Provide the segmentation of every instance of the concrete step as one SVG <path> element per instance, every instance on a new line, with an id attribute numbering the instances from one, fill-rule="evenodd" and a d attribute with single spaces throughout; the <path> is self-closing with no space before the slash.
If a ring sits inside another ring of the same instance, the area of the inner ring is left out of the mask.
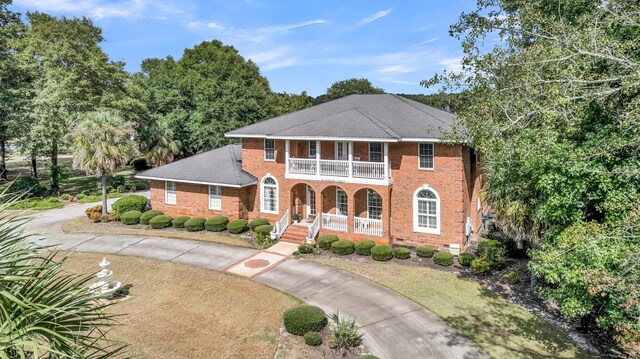
<path id="1" fill-rule="evenodd" d="M 308 227 L 302 226 L 290 225 L 282 235 L 281 240 L 288 242 L 301 244 L 304 243 L 306 238 L 308 234 Z"/>

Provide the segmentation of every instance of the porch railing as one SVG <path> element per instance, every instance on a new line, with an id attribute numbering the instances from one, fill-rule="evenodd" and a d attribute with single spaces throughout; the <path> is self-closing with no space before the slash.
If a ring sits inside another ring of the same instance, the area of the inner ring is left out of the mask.
<path id="1" fill-rule="evenodd" d="M 289 158 L 289 173 L 305 174 L 309 174 L 313 175 L 317 174 L 317 159 L 307 159 Z"/>
<path id="2" fill-rule="evenodd" d="M 289 210 L 288 208 L 285 212 L 285 213 L 281 219 L 277 222 L 275 224 L 273 231 L 271 232 L 272 236 L 272 237 L 276 237 L 274 239 L 278 240 L 286 230 L 289 225 L 290 221 L 289 214 Z"/>
<path id="3" fill-rule="evenodd" d="M 362 179 L 384 180 L 387 176 L 391 178 L 390 164 L 386 164 L 382 162 L 350 161 L 346 160 L 330 160 L 299 158 L 289 158 L 287 164 L 288 173 L 300 175 L 312 175 L 342 177 L 350 177 Z"/>
<path id="4" fill-rule="evenodd" d="M 381 162 L 371 162 L 353 161 L 353 177 L 363 178 L 378 179 L 384 179 L 385 173 L 385 164 Z"/>
<path id="5" fill-rule="evenodd" d="M 322 213 L 322 228 L 343 232 L 347 232 L 347 216 L 327 213 Z"/>
<path id="6" fill-rule="evenodd" d="M 320 174 L 323 175 L 335 176 L 348 177 L 349 175 L 349 161 L 329 160 L 320 160 Z"/>
<path id="7" fill-rule="evenodd" d="M 354 233 L 372 235 L 378 236 L 382 236 L 382 220 L 373 219 L 358 217 L 354 217 Z"/>
<path id="8" fill-rule="evenodd" d="M 322 214 L 316 216 L 315 220 L 309 228 L 309 233 L 307 238 L 307 242 L 310 242 L 314 240 L 318 233 L 321 227 L 322 219 L 321 221 Z"/>

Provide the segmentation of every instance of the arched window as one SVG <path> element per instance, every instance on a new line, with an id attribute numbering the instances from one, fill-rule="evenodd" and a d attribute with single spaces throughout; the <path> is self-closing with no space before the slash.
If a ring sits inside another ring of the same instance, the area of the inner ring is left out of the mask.
<path id="1" fill-rule="evenodd" d="M 268 213 L 278 214 L 278 185 L 276 179 L 268 175 L 261 181 L 261 212 Z"/>
<path id="2" fill-rule="evenodd" d="M 426 186 L 423 186 L 416 191 L 414 195 L 414 232 L 421 232 L 439 234 L 440 232 L 440 200 L 436 191 Z"/>

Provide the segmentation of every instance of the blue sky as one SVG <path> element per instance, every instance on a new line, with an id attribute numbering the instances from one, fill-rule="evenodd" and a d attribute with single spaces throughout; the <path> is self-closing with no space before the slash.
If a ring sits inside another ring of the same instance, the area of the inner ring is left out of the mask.
<path id="1" fill-rule="evenodd" d="M 205 40 L 218 39 L 227 45 L 232 45 L 246 58 L 250 58 L 260 66 L 263 75 L 267 77 L 274 91 L 299 92 L 306 90 L 313 96 L 321 95 L 333 82 L 353 77 L 366 77 L 376 85 L 392 93 L 429 93 L 434 91 L 420 87 L 419 82 L 442 70 L 459 68 L 462 55 L 458 41 L 448 35 L 449 25 L 455 22 L 461 12 L 474 9 L 475 1 L 464 0 L 354 1 L 281 1 L 253 0 L 219 1 L 213 0 L 143 0 L 121 1 L 97 0 L 15 0 L 11 10 L 22 12 L 38 10 L 54 15 L 87 16 L 102 28 L 106 41 L 102 46 L 112 59 L 125 61 L 127 70 L 138 71 L 142 59 L 172 55 L 179 59 L 184 49 Z"/>

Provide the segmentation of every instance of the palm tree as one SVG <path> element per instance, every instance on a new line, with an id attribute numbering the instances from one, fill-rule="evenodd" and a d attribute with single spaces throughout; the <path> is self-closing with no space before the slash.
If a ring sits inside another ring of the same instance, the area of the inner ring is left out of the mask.
<path id="1" fill-rule="evenodd" d="M 147 161 L 152 165 L 156 166 L 165 164 L 173 161 L 175 155 L 179 152 L 180 148 L 178 141 L 173 140 L 173 133 L 166 125 L 160 124 L 154 143 L 149 149 L 146 156 Z"/>
<path id="2" fill-rule="evenodd" d="M 74 151 L 73 167 L 85 170 L 87 174 L 101 176 L 102 190 L 103 213 L 107 214 L 107 178 L 114 175 L 118 169 L 126 165 L 137 152 L 137 146 L 133 139 L 135 132 L 131 124 L 115 114 L 107 112 L 94 112 L 77 126 L 73 134 Z"/>
<path id="3" fill-rule="evenodd" d="M 37 246 L 29 242 L 29 235 L 25 235 L 22 227 L 29 219 L 7 215 L 5 210 L 15 203 L 15 197 L 9 199 L 6 190 L 0 194 L 0 358 L 109 358 L 121 353 L 125 346 L 107 339 L 108 331 L 116 324 L 114 315 L 106 313 L 105 309 L 111 305 L 97 300 L 96 295 L 89 287 L 90 281 L 95 279 L 90 275 L 66 274 L 61 267 L 66 259 L 56 260 L 61 257 L 57 252 Z"/>

